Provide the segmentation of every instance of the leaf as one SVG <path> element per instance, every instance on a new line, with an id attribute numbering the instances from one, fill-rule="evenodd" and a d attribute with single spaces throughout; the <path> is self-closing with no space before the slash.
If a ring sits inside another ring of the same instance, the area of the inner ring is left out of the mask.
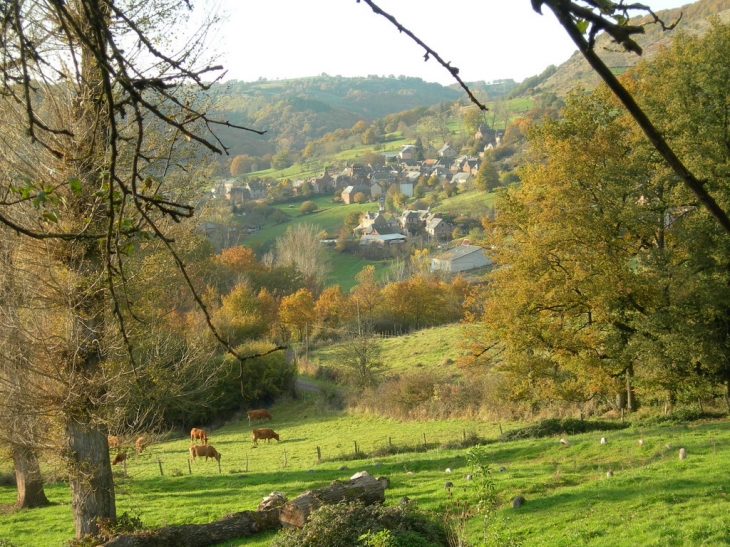
<path id="1" fill-rule="evenodd" d="M 57 215 L 51 212 L 47 212 L 42 215 L 45 220 L 52 222 L 57 223 L 58 221 Z"/>
<path id="2" fill-rule="evenodd" d="M 576 23 L 576 26 L 581 33 L 581 34 L 585 34 L 587 32 L 589 24 L 587 20 L 583 19 L 577 19 L 575 23 Z"/>
<path id="3" fill-rule="evenodd" d="M 73 177 L 68 179 L 68 182 L 71 190 L 73 194 L 80 194 L 82 190 L 82 187 L 80 179 Z"/>
<path id="4" fill-rule="evenodd" d="M 45 203 L 46 201 L 46 194 L 44 191 L 40 191 L 33 200 L 32 204 L 33 203 L 34 207 L 38 208 L 39 207 L 41 203 Z"/>

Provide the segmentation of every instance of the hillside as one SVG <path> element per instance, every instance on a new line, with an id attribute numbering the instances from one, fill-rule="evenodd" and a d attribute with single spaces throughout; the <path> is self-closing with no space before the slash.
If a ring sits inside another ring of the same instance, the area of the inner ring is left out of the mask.
<path id="1" fill-rule="evenodd" d="M 656 13 L 669 25 L 681 18 L 675 29 L 664 32 L 659 25 L 650 24 L 652 19 L 648 16 L 634 20 L 634 24 L 645 24 L 645 34 L 634 37 L 643 50 L 642 57 L 624 51 L 615 44 L 604 34 L 598 37 L 596 49 L 606 64 L 616 72 L 620 72 L 639 63 L 640 61 L 653 58 L 660 50 L 668 45 L 677 33 L 682 32 L 692 35 L 703 35 L 709 25 L 708 18 L 716 14 L 725 22 L 730 21 L 730 0 L 700 0 L 700 1 L 670 10 L 663 10 Z M 589 89 L 595 87 L 600 80 L 580 53 L 576 51 L 569 60 L 559 66 L 554 74 L 533 89 L 533 94 L 551 92 L 563 96 L 576 87 L 581 86 Z"/>
<path id="2" fill-rule="evenodd" d="M 215 111 L 232 123 L 266 131 L 266 135 L 246 134 L 232 130 L 220 130 L 221 141 L 229 147 L 231 156 L 246 154 L 258 156 L 275 152 L 283 145 L 293 150 L 302 149 L 307 142 L 337 129 L 348 129 L 360 120 L 369 121 L 418 107 L 428 107 L 447 101 L 453 101 L 463 96 L 463 92 L 435 83 L 426 82 L 418 78 L 369 76 L 361 78 L 347 78 L 322 75 L 317 77 L 287 80 L 247 82 L 233 81 L 215 85 L 213 89 L 217 97 Z"/>

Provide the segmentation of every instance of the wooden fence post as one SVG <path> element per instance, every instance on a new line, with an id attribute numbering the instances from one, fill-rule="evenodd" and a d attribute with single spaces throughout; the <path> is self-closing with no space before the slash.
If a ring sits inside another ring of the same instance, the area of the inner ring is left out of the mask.
<path id="1" fill-rule="evenodd" d="M 465 442 L 466 440 L 466 434 L 465 429 L 462 429 L 462 441 Z"/>
<path id="2" fill-rule="evenodd" d="M 391 449 L 392 449 L 392 439 L 389 435 L 388 440 L 388 444 Z"/>
<path id="3" fill-rule="evenodd" d="M 188 458 L 187 462 L 189 470 L 189 474 L 192 475 L 192 471 L 190 459 Z"/>
<path id="4" fill-rule="evenodd" d="M 498 423 L 499 431 L 500 431 L 500 435 L 504 434 L 503 433 L 501 423 Z"/>
<path id="5" fill-rule="evenodd" d="M 321 450 L 319 446 L 316 447 L 317 453 L 317 461 L 320 462 L 321 460 Z"/>
<path id="6" fill-rule="evenodd" d="M 284 465 L 285 468 L 287 465 L 287 458 L 286 449 L 283 449 Z"/>
<path id="7" fill-rule="evenodd" d="M 354 451 L 355 455 L 358 455 L 358 447 L 356 439 L 354 442 Z"/>
<path id="8" fill-rule="evenodd" d="M 163 468 L 161 459 L 159 457 L 158 459 L 158 463 L 161 476 L 164 476 Z"/>
<path id="9" fill-rule="evenodd" d="M 425 431 L 423 434 L 424 448 L 427 448 L 427 443 Z"/>
<path id="10" fill-rule="evenodd" d="M 247 449 L 245 453 L 246 459 L 246 464 L 245 471 L 248 472 L 249 470 L 249 465 L 248 452 Z"/>

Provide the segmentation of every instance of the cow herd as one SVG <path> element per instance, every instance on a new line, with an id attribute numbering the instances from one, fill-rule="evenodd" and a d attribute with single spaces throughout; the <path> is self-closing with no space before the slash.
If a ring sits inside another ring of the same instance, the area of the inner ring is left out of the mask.
<path id="1" fill-rule="evenodd" d="M 208 444 L 208 434 L 205 430 L 198 428 L 192 428 L 190 432 L 190 438 L 191 444 L 189 448 L 190 460 L 194 462 L 197 457 L 205 457 L 206 462 L 209 458 L 214 459 L 220 463 L 221 455 L 214 447 Z M 112 460 L 112 466 L 125 461 L 127 456 L 127 450 L 122 448 L 122 442 L 118 436 L 107 435 L 108 447 L 117 449 L 117 453 Z M 272 439 L 280 440 L 279 434 L 270 428 L 254 428 L 252 431 L 252 442 L 254 448 L 258 446 L 258 440 L 266 440 L 268 444 Z M 268 410 L 264 409 L 259 409 L 255 410 L 249 410 L 247 414 L 249 425 L 252 421 L 265 419 L 272 420 L 272 416 Z M 148 441 L 144 436 L 140 436 L 136 441 L 134 445 L 135 450 L 139 453 L 143 452 L 148 445 Z"/>
<path id="2" fill-rule="evenodd" d="M 190 433 L 191 445 L 189 449 L 191 461 L 195 461 L 195 457 L 205 457 L 207 462 L 207 458 L 214 458 L 220 463 L 221 454 L 212 446 L 208 445 L 208 435 L 206 431 L 198 428 L 192 428 Z M 258 440 L 266 440 L 268 444 L 272 438 L 280 441 L 279 434 L 269 428 L 254 428 L 252 431 L 252 439 L 253 447 L 258 447 Z M 247 415 L 249 426 L 253 420 L 272 420 L 272 416 L 268 410 L 264 409 L 259 409 L 255 410 L 248 410 Z M 194 444 L 199 441 L 200 444 Z"/>

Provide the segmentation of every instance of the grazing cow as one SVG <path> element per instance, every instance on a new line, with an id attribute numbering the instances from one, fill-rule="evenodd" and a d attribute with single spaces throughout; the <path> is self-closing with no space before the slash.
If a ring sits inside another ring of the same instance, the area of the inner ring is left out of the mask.
<path id="1" fill-rule="evenodd" d="M 253 419 L 254 420 L 272 419 L 272 415 L 265 409 L 260 409 L 256 410 L 249 410 L 247 413 L 249 425 Z"/>
<path id="2" fill-rule="evenodd" d="M 108 444 L 109 448 L 118 448 L 122 445 L 118 436 L 107 435 Z"/>
<path id="3" fill-rule="evenodd" d="M 208 440 L 207 432 L 204 430 L 196 428 L 192 428 L 190 434 L 191 443 L 197 441 L 195 440 L 200 440 L 204 445 L 207 444 Z"/>
<path id="4" fill-rule="evenodd" d="M 262 428 L 260 429 L 252 429 L 252 440 L 254 445 L 258 445 L 257 444 L 258 439 L 266 439 L 268 444 L 272 438 L 279 441 L 279 434 L 268 428 Z"/>
<path id="5" fill-rule="evenodd" d="M 112 461 L 112 465 L 115 465 L 122 462 L 126 460 L 127 454 L 123 451 L 124 452 L 119 452 Z"/>
<path id="6" fill-rule="evenodd" d="M 136 440 L 135 445 L 135 449 L 137 453 L 140 453 L 144 451 L 147 445 L 147 441 L 145 437 L 141 436 Z"/>
<path id="7" fill-rule="evenodd" d="M 189 449 L 190 455 L 190 460 L 195 461 L 196 456 L 201 457 L 205 456 L 207 462 L 207 458 L 214 458 L 220 463 L 221 456 L 220 452 L 219 454 L 214 447 L 209 445 L 191 445 Z"/>

